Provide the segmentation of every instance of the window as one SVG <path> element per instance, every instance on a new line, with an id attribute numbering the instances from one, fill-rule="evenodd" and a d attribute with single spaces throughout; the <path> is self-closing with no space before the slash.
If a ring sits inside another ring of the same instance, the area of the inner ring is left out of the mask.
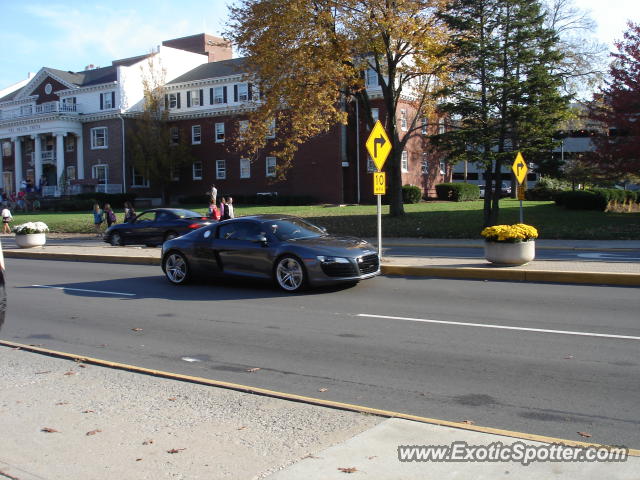
<path id="1" fill-rule="evenodd" d="M 62 102 L 61 111 L 68 112 L 75 112 L 76 110 L 76 97 L 67 97 L 62 99 Z"/>
<path id="2" fill-rule="evenodd" d="M 446 171 L 446 168 L 444 160 L 439 163 L 440 173 L 441 175 L 445 175 Z"/>
<path id="3" fill-rule="evenodd" d="M 193 163 L 192 168 L 192 176 L 193 180 L 202 180 L 203 166 L 201 161 L 197 161 Z"/>
<path id="4" fill-rule="evenodd" d="M 136 167 L 131 167 L 131 176 L 132 180 L 131 187 L 148 187 L 149 183 L 148 181 L 140 170 L 135 168 Z"/>
<path id="5" fill-rule="evenodd" d="M 238 130 L 238 134 L 240 138 L 243 138 L 249 127 L 249 121 L 247 120 L 242 120 L 237 124 L 239 125 Z"/>
<path id="6" fill-rule="evenodd" d="M 92 168 L 92 178 L 97 179 L 100 185 L 106 185 L 108 180 L 108 166 L 103 164 L 98 165 L 94 165 Z"/>
<path id="7" fill-rule="evenodd" d="M 240 84 L 236 85 L 237 89 L 237 100 L 235 101 L 247 101 L 249 98 L 249 90 L 247 82 L 242 84 Z"/>
<path id="8" fill-rule="evenodd" d="M 241 158 L 240 161 L 240 178 L 250 178 L 250 160 L 246 158 Z"/>
<path id="9" fill-rule="evenodd" d="M 201 126 L 199 125 L 193 125 L 191 131 L 192 129 L 192 144 L 200 144 L 201 142 Z"/>
<path id="10" fill-rule="evenodd" d="M 276 120 L 272 119 L 269 124 L 267 133 L 266 138 L 271 139 L 275 138 L 276 134 Z"/>
<path id="11" fill-rule="evenodd" d="M 400 112 L 400 123 L 401 129 L 406 131 L 407 129 L 407 116 L 406 111 L 405 109 L 401 109 Z"/>
<path id="12" fill-rule="evenodd" d="M 402 172 L 408 172 L 408 155 L 406 151 L 403 151 L 401 155 L 401 166 Z"/>
<path id="13" fill-rule="evenodd" d="M 187 92 L 187 107 L 197 107 L 202 105 L 202 90 L 192 90 Z"/>
<path id="14" fill-rule="evenodd" d="M 215 104 L 223 104 L 227 103 L 227 94 L 226 92 L 227 88 L 225 87 L 215 87 L 213 90 L 214 101 L 212 102 Z"/>
<path id="15" fill-rule="evenodd" d="M 265 233 L 262 229 L 260 224 L 244 221 L 246 222 L 236 222 L 229 224 L 224 224 L 219 227 L 218 232 L 218 238 L 226 240 L 255 241 L 259 239 L 260 237 L 265 235 Z"/>
<path id="16" fill-rule="evenodd" d="M 225 124 L 223 123 L 215 123 L 215 142 L 218 143 L 223 143 L 225 140 Z"/>
<path id="17" fill-rule="evenodd" d="M 216 160 L 216 179 L 226 179 L 226 161 L 224 160 Z"/>
<path id="18" fill-rule="evenodd" d="M 73 136 L 69 136 L 65 137 L 65 148 L 66 152 L 73 152 L 75 149 L 75 137 Z"/>
<path id="19" fill-rule="evenodd" d="M 115 108 L 115 92 L 107 92 L 105 93 L 101 93 L 100 96 L 100 110 L 112 109 Z"/>
<path id="20" fill-rule="evenodd" d="M 181 108 L 180 99 L 180 93 L 178 92 L 176 93 L 170 93 L 165 96 L 165 104 L 166 108 L 174 109 L 177 108 Z"/>
<path id="21" fill-rule="evenodd" d="M 274 157 L 266 157 L 266 176 L 269 177 L 275 177 L 276 175 L 276 158 Z"/>
<path id="22" fill-rule="evenodd" d="M 444 134 L 446 130 L 445 126 L 445 122 L 444 118 L 440 118 L 438 122 L 438 134 Z"/>
<path id="23" fill-rule="evenodd" d="M 426 153 L 424 153 L 422 154 L 421 173 L 424 175 L 428 175 L 429 171 L 429 167 Z"/>
<path id="24" fill-rule="evenodd" d="M 75 180 L 76 178 L 76 167 L 74 166 L 67 166 L 66 169 L 66 176 L 68 180 Z"/>
<path id="25" fill-rule="evenodd" d="M 171 145 L 175 145 L 179 144 L 180 139 L 180 135 L 179 128 L 177 127 L 171 127 L 170 130 L 170 143 Z"/>
<path id="26" fill-rule="evenodd" d="M 427 134 L 428 120 L 425 116 L 421 121 L 422 126 L 421 131 L 422 134 L 425 135 Z"/>
<path id="27" fill-rule="evenodd" d="M 379 84 L 378 73 L 372 68 L 368 68 L 365 73 L 365 82 L 367 87 L 377 87 Z"/>
<path id="28" fill-rule="evenodd" d="M 91 129 L 91 149 L 104 149 L 108 148 L 108 144 L 107 127 L 97 127 Z"/>
<path id="29" fill-rule="evenodd" d="M 12 155 L 12 143 L 8 141 L 4 141 L 2 144 L 2 155 L 8 157 Z"/>

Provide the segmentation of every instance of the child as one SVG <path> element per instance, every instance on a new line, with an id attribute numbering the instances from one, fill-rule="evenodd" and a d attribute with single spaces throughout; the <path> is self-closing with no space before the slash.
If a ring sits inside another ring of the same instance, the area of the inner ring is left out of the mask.
<path id="1" fill-rule="evenodd" d="M 94 226 L 97 238 L 102 236 L 101 229 L 101 225 L 104 220 L 104 215 L 98 203 L 95 203 L 93 208 Z"/>
<path id="2" fill-rule="evenodd" d="M 109 203 L 106 203 L 104 207 L 104 212 L 106 216 L 107 226 L 107 228 L 111 227 L 111 225 L 117 223 L 117 218 L 115 214 L 111 208 Z"/>
<path id="3" fill-rule="evenodd" d="M 221 215 L 219 210 L 215 203 L 211 202 L 209 206 L 209 217 L 217 221 L 221 220 Z"/>
<path id="4" fill-rule="evenodd" d="M 5 204 L 4 203 L 3 209 L 1 213 L 3 225 L 3 228 L 2 233 L 11 233 L 11 230 L 9 224 L 13 219 L 10 211 L 7 205 Z"/>

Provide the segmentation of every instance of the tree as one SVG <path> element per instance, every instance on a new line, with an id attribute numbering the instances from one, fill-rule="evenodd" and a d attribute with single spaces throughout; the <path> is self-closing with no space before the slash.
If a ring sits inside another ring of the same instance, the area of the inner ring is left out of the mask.
<path id="1" fill-rule="evenodd" d="M 604 135 L 593 138 L 597 149 L 591 160 L 606 177 L 623 177 L 628 174 L 640 176 L 640 106 L 640 24 L 629 23 L 623 39 L 615 43 L 617 52 L 611 54 L 613 58 L 609 72 L 609 78 L 592 111 L 592 118 L 610 130 L 608 135 Z"/>
<path id="2" fill-rule="evenodd" d="M 484 225 L 489 226 L 497 223 L 502 182 L 502 166 L 513 163 L 517 151 L 521 151 L 526 161 L 534 161 L 537 156 L 552 150 L 554 143 L 552 136 L 567 107 L 568 98 L 560 94 L 562 75 L 552 70 L 563 58 L 557 46 L 557 35 L 544 25 L 545 17 L 538 1 L 520 0 L 451 0 L 442 16 L 451 31 L 448 53 L 453 60 L 449 68 L 455 73 L 452 83 L 441 91 L 443 100 L 440 108 L 452 118 L 452 130 L 433 138 L 439 146 L 448 150 L 454 160 L 466 159 L 483 166 L 485 173 Z"/>
<path id="3" fill-rule="evenodd" d="M 171 184 L 182 167 L 193 162 L 190 149 L 186 142 L 187 135 L 179 131 L 172 133 L 168 117 L 168 110 L 165 104 L 165 70 L 154 62 L 154 55 L 150 54 L 146 66 L 142 68 L 142 76 L 144 103 L 142 112 L 128 122 L 127 143 L 128 153 L 135 171 L 149 180 L 152 186 L 157 188 L 161 191 L 163 204 L 170 205 L 171 193 Z"/>
<path id="4" fill-rule="evenodd" d="M 272 151 L 280 160 L 279 175 L 284 177 L 299 145 L 339 124 L 347 124 L 347 104 L 355 98 L 363 106 L 368 124 L 372 127 L 371 102 L 366 90 L 365 75 L 378 79 L 386 115 L 380 118 L 392 143 L 392 153 L 384 166 L 389 178 L 390 212 L 392 216 L 403 215 L 401 171 L 401 156 L 406 143 L 421 127 L 420 122 L 434 111 L 433 86 L 443 78 L 446 71 L 441 61 L 444 32 L 443 23 L 433 14 L 444 0 L 241 0 L 231 11 L 230 31 L 226 34 L 247 58 L 248 75 L 257 86 L 260 94 L 250 118 L 249 126 L 240 142 L 241 147 L 254 155 L 265 147 L 265 134 L 275 118 L 278 135 L 271 145 Z M 396 121 L 401 96 L 412 104 L 416 114 L 408 119 L 407 131 L 396 128 Z"/>

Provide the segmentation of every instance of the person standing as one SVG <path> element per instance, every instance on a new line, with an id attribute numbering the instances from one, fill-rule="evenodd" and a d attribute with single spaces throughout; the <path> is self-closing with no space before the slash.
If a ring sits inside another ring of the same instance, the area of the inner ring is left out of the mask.
<path id="1" fill-rule="evenodd" d="M 125 223 L 129 223 L 133 221 L 136 217 L 136 213 L 134 208 L 131 202 L 127 200 L 124 204 L 124 221 Z"/>
<path id="2" fill-rule="evenodd" d="M 3 228 L 2 233 L 6 233 L 10 234 L 11 230 L 9 224 L 13 219 L 10 211 L 7 205 L 5 203 L 4 205 L 1 214 L 2 218 Z"/>
<path id="3" fill-rule="evenodd" d="M 233 218 L 235 217 L 234 212 L 233 201 L 232 197 L 228 196 L 227 198 L 226 196 L 226 206 L 227 218 Z"/>
<path id="4" fill-rule="evenodd" d="M 109 203 L 106 203 L 104 207 L 104 212 L 106 217 L 107 227 L 108 228 L 112 226 L 110 225 L 117 223 L 117 218 L 115 213 L 112 209 Z"/>
<path id="5" fill-rule="evenodd" d="M 226 203 L 224 197 L 221 197 L 220 205 L 219 209 L 221 218 L 221 220 L 225 220 L 229 218 L 228 216 L 228 212 Z"/>
<path id="6" fill-rule="evenodd" d="M 95 203 L 93 209 L 93 215 L 95 232 L 97 237 L 101 237 L 102 235 L 101 230 L 101 226 L 104 220 L 104 214 L 100 207 L 98 203 Z"/>
<path id="7" fill-rule="evenodd" d="M 210 200 L 215 206 L 217 202 L 217 189 L 215 186 L 215 184 L 212 184 L 211 187 L 209 194 L 210 194 Z"/>

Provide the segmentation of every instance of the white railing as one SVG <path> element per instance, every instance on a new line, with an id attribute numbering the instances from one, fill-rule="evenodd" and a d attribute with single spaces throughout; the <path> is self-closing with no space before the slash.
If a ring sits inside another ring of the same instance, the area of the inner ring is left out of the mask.
<path id="1" fill-rule="evenodd" d="M 117 194 L 122 193 L 122 185 L 118 184 L 97 184 L 96 187 L 95 191 L 97 192 L 113 194 Z"/>
<path id="2" fill-rule="evenodd" d="M 77 113 L 80 111 L 78 104 L 67 103 L 57 102 L 50 102 L 38 105 L 29 105 L 9 110 L 0 111 L 0 120 L 8 120 L 20 118 L 30 117 L 35 115 L 39 115 L 53 113 Z"/>
<path id="3" fill-rule="evenodd" d="M 55 165 L 56 163 L 56 158 L 55 151 L 43 151 L 45 152 L 41 152 L 41 156 L 42 164 L 51 164 Z"/>

